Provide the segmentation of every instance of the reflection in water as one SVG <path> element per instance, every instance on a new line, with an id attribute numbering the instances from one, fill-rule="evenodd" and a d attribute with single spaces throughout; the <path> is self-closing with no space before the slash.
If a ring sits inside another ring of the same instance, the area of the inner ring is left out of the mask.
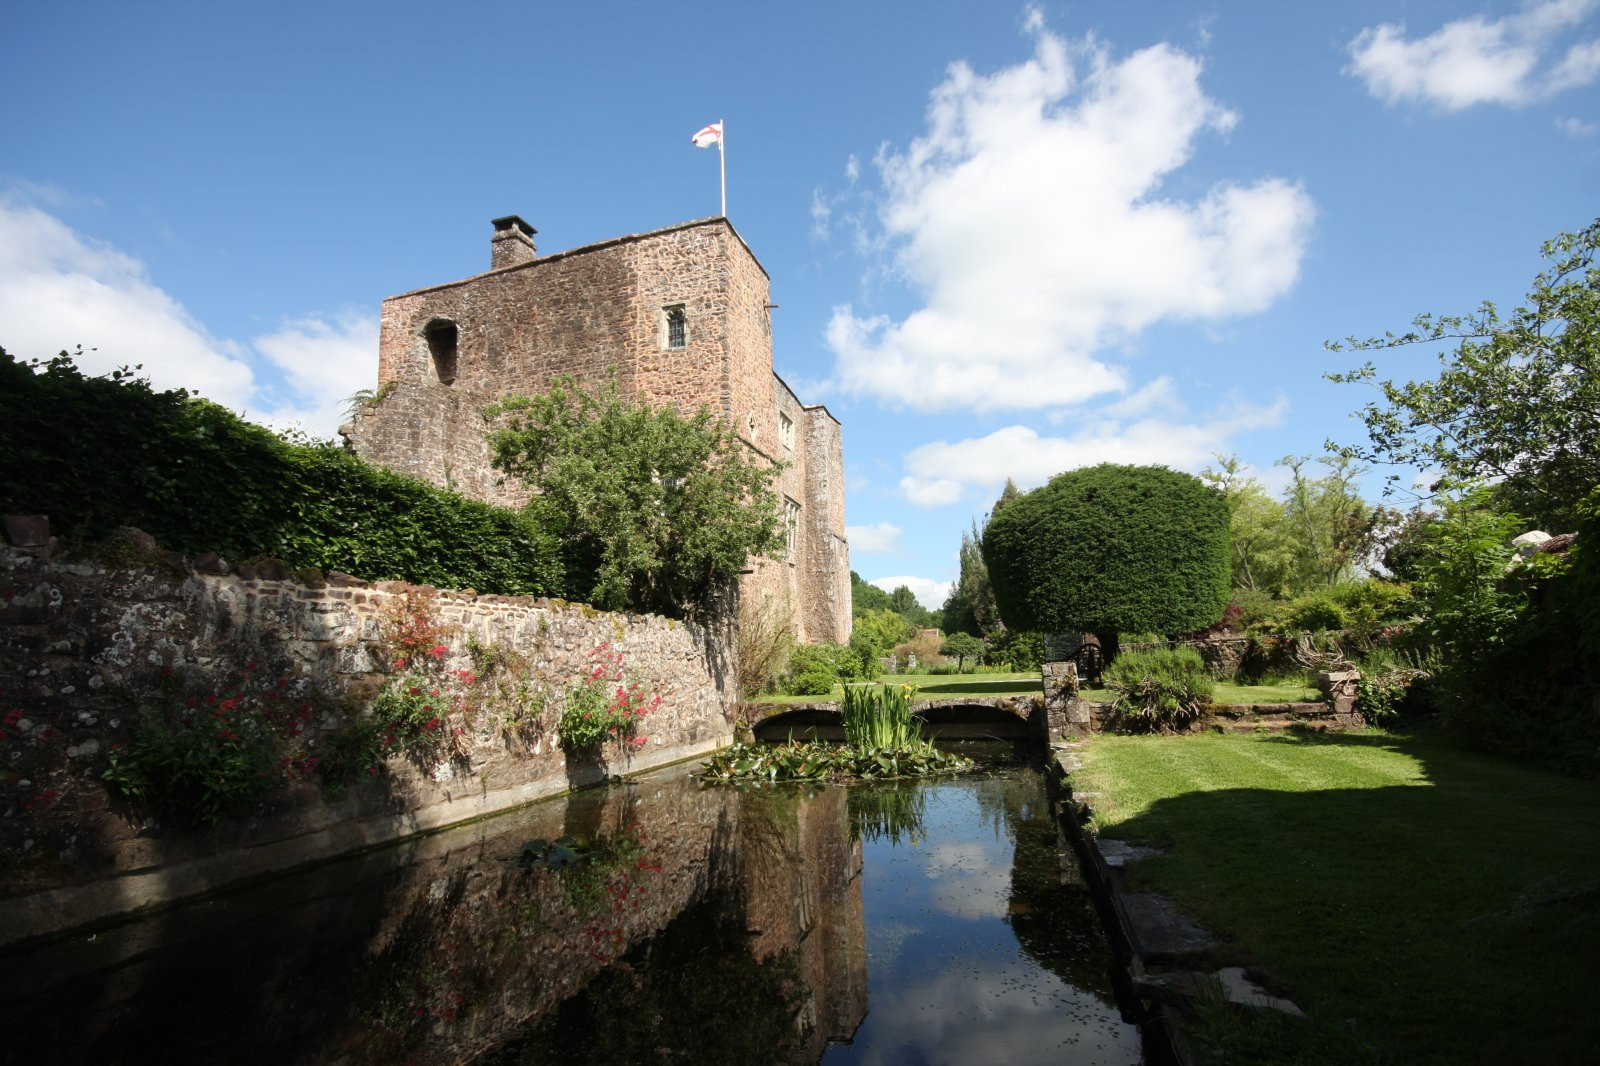
<path id="1" fill-rule="evenodd" d="M 1136 1028 L 1122 1021 L 1112 1001 L 1105 944 L 1091 898 L 1070 864 L 1064 868 L 1040 770 L 1022 767 L 990 776 L 906 783 L 886 807 L 863 801 L 870 825 L 883 826 L 882 810 L 891 809 L 897 831 L 864 829 L 863 904 L 867 931 L 869 1012 L 852 1044 L 828 1048 L 824 1063 L 1138 1063 L 1141 1056 Z"/>
<path id="2" fill-rule="evenodd" d="M 1038 772 L 915 784 L 745 791 L 701 788 L 682 766 L 280 879 L 244 892 L 0 957 L 0 1015 L 7 1057 L 16 1061 L 239 1063 L 606 1063 L 690 1059 L 698 1063 L 789 1063 L 836 1056 L 874 1061 L 1005 1061 L 1012 1046 L 1131 1048 L 1132 1032 L 1116 1022 L 1105 979 L 1106 953 L 1082 894 L 1064 887 Z M 1105 1054 L 1083 1061 L 1137 1061 Z"/>

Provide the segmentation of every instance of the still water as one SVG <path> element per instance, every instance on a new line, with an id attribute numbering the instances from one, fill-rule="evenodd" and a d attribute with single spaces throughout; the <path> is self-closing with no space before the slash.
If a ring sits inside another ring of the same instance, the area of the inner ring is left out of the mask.
<path id="1" fill-rule="evenodd" d="M 1111 1001 L 1108 955 L 1089 896 L 1059 848 L 1041 770 L 1008 747 L 987 749 L 982 773 L 960 778 L 851 787 L 706 788 L 680 766 L 547 803 L 131 923 L 0 958 L 0 1047 L 9 1061 L 60 1063 L 698 1063 L 1138 1063 L 1138 1038 Z"/>

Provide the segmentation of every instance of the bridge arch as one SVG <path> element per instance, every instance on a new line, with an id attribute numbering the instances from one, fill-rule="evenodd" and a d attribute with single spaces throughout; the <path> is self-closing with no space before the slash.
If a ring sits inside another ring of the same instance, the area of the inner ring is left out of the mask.
<path id="1" fill-rule="evenodd" d="M 1043 701 L 1036 697 L 960 697 L 940 700 L 922 700 L 913 705 L 913 713 L 925 723 L 930 736 L 946 739 L 1030 739 L 1044 736 Z M 780 742 L 792 736 L 796 739 L 844 739 L 838 703 L 829 701 L 803 704 L 746 704 L 746 713 L 756 739 L 762 742 Z"/>

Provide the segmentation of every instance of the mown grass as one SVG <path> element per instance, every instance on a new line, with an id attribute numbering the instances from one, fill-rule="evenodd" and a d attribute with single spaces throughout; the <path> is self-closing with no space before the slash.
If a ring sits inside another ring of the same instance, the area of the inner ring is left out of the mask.
<path id="1" fill-rule="evenodd" d="M 1315 687 L 1295 683 L 1247 685 L 1218 682 L 1215 687 L 1212 699 L 1214 704 L 1272 704 L 1319 701 L 1322 697 Z"/>
<path id="2" fill-rule="evenodd" d="M 1130 889 L 1164 893 L 1224 939 L 1204 965 L 1245 964 L 1309 1012 L 1307 1023 L 1271 1018 L 1251 1022 L 1208 1011 L 1198 1030 L 1213 1062 L 1557 1063 L 1600 1062 L 1600 785 L 1461 750 L 1434 735 L 1360 734 L 1096 737 L 1073 787 L 1096 792 L 1094 825 L 1101 835 L 1168 847 L 1169 853 L 1130 866 Z"/>

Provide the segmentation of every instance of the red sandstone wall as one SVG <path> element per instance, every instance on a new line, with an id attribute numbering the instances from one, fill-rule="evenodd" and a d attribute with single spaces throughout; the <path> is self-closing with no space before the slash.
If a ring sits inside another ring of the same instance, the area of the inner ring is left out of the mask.
<path id="1" fill-rule="evenodd" d="M 609 241 L 390 298 L 383 305 L 379 362 L 381 401 L 363 408 L 343 430 L 356 452 L 382 465 L 493 502 L 515 506 L 527 499 L 516 483 L 505 484 L 490 467 L 481 409 L 508 394 L 545 391 L 562 374 L 593 384 L 616 368 L 621 387 L 690 413 L 704 404 L 730 420 L 742 438 L 763 458 L 785 464 L 779 491 L 802 506 L 800 545 L 791 560 L 752 560 L 753 573 L 741 584 L 744 594 L 790 604 L 800 640 L 848 640 L 850 631 L 849 564 L 844 534 L 842 454 L 838 423 L 821 408 L 805 408 L 772 371 L 770 287 L 766 273 L 725 220 L 712 219 Z M 454 322 L 459 330 L 455 381 L 441 384 L 423 331 L 436 318 Z M 680 303 L 688 313 L 686 348 L 665 349 L 663 309 Z M 779 439 L 779 410 L 796 424 L 796 444 L 788 448 Z"/>
<path id="2" fill-rule="evenodd" d="M 288 576 L 280 566 L 194 569 L 181 557 L 143 543 L 144 563 L 109 566 L 88 556 L 53 558 L 50 551 L 0 547 L 0 701 L 19 715 L 1 731 L 8 760 L 0 786 L 1 895 L 11 897 L 0 915 L 0 941 L 209 890 L 233 880 L 471 818 L 589 783 L 713 750 L 731 741 L 735 710 L 732 633 L 654 616 L 610 614 L 560 601 L 439 592 L 437 613 L 448 626 L 446 668 L 474 669 L 468 641 L 517 655 L 516 679 L 526 683 L 525 722 L 513 742 L 499 730 L 487 688 L 469 695 L 458 756 L 422 766 L 392 758 L 383 774 L 337 798 L 308 783 L 294 786 L 272 806 L 201 834 L 166 825 L 111 795 L 102 779 L 111 749 L 130 740 L 142 705 L 160 700 L 168 677 L 182 676 L 223 696 L 241 684 L 240 677 L 282 678 L 296 699 L 348 700 L 357 713 L 386 680 L 385 608 L 409 586 L 307 572 Z M 648 745 L 627 756 L 609 744 L 603 760 L 568 760 L 554 732 L 567 691 L 589 668 L 591 651 L 604 642 L 623 652 L 627 671 L 664 699 L 642 727 Z M 318 726 L 330 735 L 343 724 L 330 710 Z"/>

